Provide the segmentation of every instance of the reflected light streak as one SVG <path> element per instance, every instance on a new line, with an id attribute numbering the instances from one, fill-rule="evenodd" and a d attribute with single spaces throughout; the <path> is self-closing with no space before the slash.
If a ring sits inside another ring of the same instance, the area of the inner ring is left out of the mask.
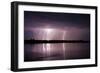
<path id="1" fill-rule="evenodd" d="M 46 30 L 45 28 L 46 36 L 46 40 L 50 40 L 50 36 L 52 36 L 51 33 L 53 29 L 51 29 L 47 28 Z M 52 55 L 51 54 L 51 49 L 50 46 L 52 45 L 47 43 L 46 45 L 47 55 L 48 56 Z"/>
<path id="2" fill-rule="evenodd" d="M 44 56 L 43 54 L 44 58 L 46 56 L 50 56 L 51 49 L 50 46 L 52 45 L 48 44 L 43 44 L 43 48 Z M 50 37 L 52 29 L 44 29 L 44 32 L 46 32 L 46 36 L 44 33 L 43 37 L 43 40 L 50 40 L 49 35 Z"/>
<path id="3" fill-rule="evenodd" d="M 44 30 L 45 34 L 43 34 L 43 40 L 52 40 L 51 36 L 53 36 L 53 34 L 55 35 L 56 33 L 59 33 L 59 37 L 62 34 L 62 40 L 65 40 L 66 31 L 54 30 L 54 29 L 47 28 L 42 30 Z M 52 44 L 48 44 L 48 43 L 47 44 L 43 44 L 43 53 L 44 53 L 44 57 L 49 56 L 51 55 L 51 50 L 57 50 L 54 47 L 51 48 L 51 46 Z M 65 53 L 65 44 L 64 43 L 62 44 L 62 50 L 63 51 L 62 54 L 64 59 L 65 59 L 66 53 Z M 61 38 L 59 38 L 60 40 Z M 52 34 L 52 33 L 54 33 Z M 55 37 L 57 37 L 55 36 Z"/>
<path id="4" fill-rule="evenodd" d="M 65 48 L 65 44 L 63 42 L 63 56 L 65 60 L 66 56 L 65 58 L 66 55 Z M 63 40 L 65 40 L 65 36 L 66 34 L 64 30 L 63 35 Z"/>
<path id="5" fill-rule="evenodd" d="M 45 44 L 43 44 L 43 57 L 45 57 L 46 49 Z M 43 35 L 43 39 L 44 41 L 46 37 L 44 33 Z"/>

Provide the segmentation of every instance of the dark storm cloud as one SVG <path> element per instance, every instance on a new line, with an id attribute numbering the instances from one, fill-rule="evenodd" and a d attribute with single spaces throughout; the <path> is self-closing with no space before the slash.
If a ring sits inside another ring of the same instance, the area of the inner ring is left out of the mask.
<path id="1" fill-rule="evenodd" d="M 48 27 L 48 25 L 52 26 L 52 25 L 56 27 L 56 26 L 60 27 L 64 26 L 71 27 L 89 28 L 90 26 L 90 15 L 88 14 L 81 14 L 67 13 L 58 13 L 44 12 L 34 12 L 24 11 L 25 25 L 26 26 L 31 27 L 46 26 L 47 25 Z"/>

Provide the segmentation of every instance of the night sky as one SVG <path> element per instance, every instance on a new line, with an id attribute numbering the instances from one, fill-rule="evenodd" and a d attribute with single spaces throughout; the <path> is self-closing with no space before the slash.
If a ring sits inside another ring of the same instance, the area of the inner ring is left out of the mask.
<path id="1" fill-rule="evenodd" d="M 28 27 L 26 26 L 31 27 L 35 27 L 44 26 L 48 26 L 49 23 L 51 27 L 53 24 L 53 28 L 54 26 L 63 27 L 65 26 L 70 27 L 75 27 L 84 28 L 82 27 L 87 28 L 89 28 L 90 24 L 90 15 L 88 14 L 74 14 L 70 13 L 72 14 L 68 13 L 55 13 L 47 12 L 49 13 L 45 12 L 32 12 L 26 11 L 24 12 L 25 22 L 25 27 Z"/>
<path id="2" fill-rule="evenodd" d="M 90 15 L 88 14 L 82 14 L 66 13 L 62 13 L 44 12 L 38 12 L 24 11 L 24 39 L 27 40 L 33 39 L 36 40 L 81 40 L 90 41 Z M 40 43 L 42 44 L 25 44 L 24 47 L 24 61 L 36 61 L 53 60 L 61 60 L 78 59 L 85 59 L 90 58 L 90 43 L 63 43 L 53 44 L 47 43 L 49 44 Z"/>

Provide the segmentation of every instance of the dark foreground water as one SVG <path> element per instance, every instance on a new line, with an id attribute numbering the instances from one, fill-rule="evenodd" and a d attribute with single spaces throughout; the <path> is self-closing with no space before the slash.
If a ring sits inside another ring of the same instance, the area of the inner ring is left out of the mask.
<path id="1" fill-rule="evenodd" d="M 90 43 L 55 43 L 47 44 L 49 43 L 45 44 L 47 43 L 43 44 L 25 44 L 24 47 L 24 60 L 25 62 L 32 61 L 39 61 L 54 60 L 67 60 L 74 59 L 72 60 L 77 59 L 85 59 L 90 58 Z"/>

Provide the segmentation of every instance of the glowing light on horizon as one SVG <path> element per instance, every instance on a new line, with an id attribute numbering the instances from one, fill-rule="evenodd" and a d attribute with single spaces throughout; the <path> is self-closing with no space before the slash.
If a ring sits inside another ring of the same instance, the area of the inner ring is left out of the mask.
<path id="1" fill-rule="evenodd" d="M 50 44 L 46 43 L 48 44 L 43 44 L 43 52 L 46 53 L 47 56 L 50 56 L 51 48 L 50 49 L 51 44 Z M 46 32 L 46 35 L 44 35 L 44 39 L 49 40 L 50 40 L 50 36 L 52 31 L 52 29 L 47 28 L 43 30 L 45 31 L 43 32 Z M 45 56 L 45 55 L 44 54 L 44 56 Z"/>
<path id="2" fill-rule="evenodd" d="M 66 31 L 61 31 L 57 29 L 53 29 L 47 28 L 42 30 L 46 33 L 41 35 L 43 35 L 43 39 L 41 40 L 52 40 L 53 38 L 52 37 L 62 36 L 57 38 L 60 38 L 58 39 L 65 40 Z M 44 55 L 43 53 L 44 58 L 46 56 L 51 56 L 52 53 L 50 52 L 53 50 L 58 50 L 56 49 L 57 47 L 51 45 L 53 44 L 50 44 L 46 43 L 48 44 L 43 44 L 43 51 Z M 61 45 L 62 46 L 62 50 L 63 52 L 62 53 L 65 60 L 65 44 L 63 42 Z M 56 35 L 57 34 L 59 35 Z M 55 38 L 55 40 L 56 40 L 56 39 Z M 51 46 L 52 46 L 52 47 L 51 48 Z M 59 47 L 58 46 L 58 48 L 59 48 Z"/>

